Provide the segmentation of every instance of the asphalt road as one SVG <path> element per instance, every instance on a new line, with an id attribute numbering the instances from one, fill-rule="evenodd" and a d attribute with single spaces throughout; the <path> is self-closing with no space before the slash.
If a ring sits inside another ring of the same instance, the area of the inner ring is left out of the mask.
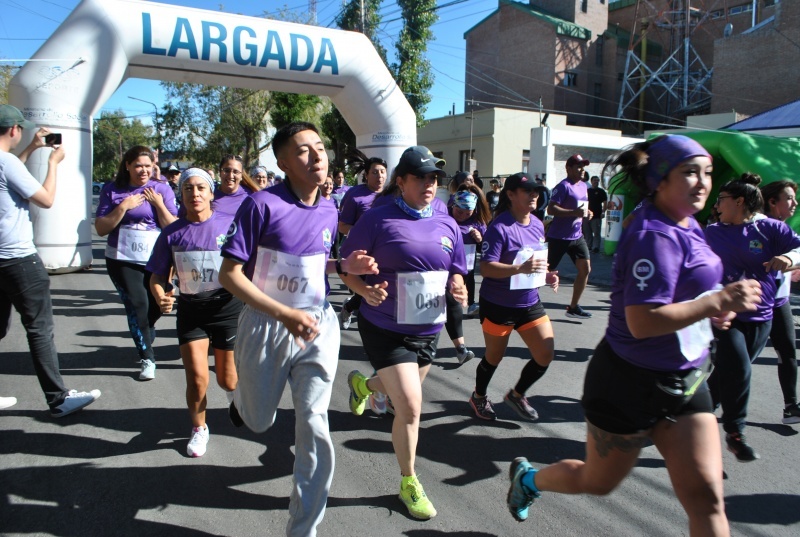
<path id="1" fill-rule="evenodd" d="M 294 415 L 288 391 L 284 394 L 276 425 L 264 435 L 233 427 L 227 419 L 225 394 L 215 385 L 210 388 L 208 420 L 212 436 L 206 456 L 193 460 L 185 455 L 190 426 L 183 396 L 185 384 L 176 338 L 174 314 L 158 321 L 157 379 L 146 383 L 137 381 L 136 353 L 128 335 L 123 309 L 105 272 L 101 240 L 94 238 L 94 270 L 51 277 L 62 371 L 70 388 L 102 390 L 103 396 L 87 410 L 61 420 L 50 419 L 33 372 L 23 329 L 15 316 L 10 335 L 0 343 L 0 395 L 15 395 L 20 403 L 0 413 L 0 532 L 4 535 L 115 536 L 284 535 L 293 462 Z M 329 416 L 338 461 L 320 535 L 413 536 L 453 535 L 467 537 L 522 535 L 671 536 L 688 534 L 687 520 L 672 492 L 662 458 L 652 445 L 644 449 L 638 465 L 617 490 L 607 497 L 575 497 L 547 494 L 535 503 L 529 521 L 517 524 L 505 509 L 508 464 L 515 456 L 524 455 L 537 465 L 583 456 L 585 428 L 579 402 L 586 363 L 607 325 L 608 288 L 590 286 L 581 304 L 595 316 L 582 324 L 563 315 L 572 288 L 567 282 L 558 294 L 542 293 L 556 331 L 556 359 L 545 377 L 529 392 L 542 419 L 526 424 L 501 403 L 496 423 L 475 420 L 467 404 L 478 359 L 459 367 L 454 350 L 443 334 L 439 355 L 424 386 L 424 405 L 416 470 L 440 515 L 426 523 L 410 518 L 397 498 L 399 475 L 390 440 L 391 417 L 353 416 L 348 409 L 347 373 L 353 369 L 369 370 L 355 326 L 343 334 L 339 365 Z M 769 346 L 755 365 L 747 436 L 763 457 L 753 464 L 740 464 L 725 451 L 727 511 L 734 536 L 800 536 L 798 429 L 780 424 L 782 406 L 773 351 Z M 488 392 L 495 402 L 514 384 L 528 354 L 516 333 Z M 482 338 L 477 320 L 465 321 L 467 344 L 481 357 Z M 331 301 L 337 308 L 346 295 L 335 276 Z"/>

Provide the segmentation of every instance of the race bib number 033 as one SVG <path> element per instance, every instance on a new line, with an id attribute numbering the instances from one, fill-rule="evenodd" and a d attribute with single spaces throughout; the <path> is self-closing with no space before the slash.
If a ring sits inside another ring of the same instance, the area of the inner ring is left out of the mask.
<path id="1" fill-rule="evenodd" d="M 443 323 L 446 317 L 445 306 L 445 295 L 447 280 L 449 275 L 447 271 L 431 271 L 425 272 L 397 273 L 397 324 L 422 324 L 426 325 Z"/>
<path id="2" fill-rule="evenodd" d="M 322 254 L 307 256 L 299 256 L 265 248 L 259 247 L 253 278 L 254 284 L 267 295 L 287 306 L 294 308 L 308 308 L 323 305 L 325 298 L 325 274 L 326 256 Z"/>
<path id="3" fill-rule="evenodd" d="M 182 294 L 191 295 L 216 290 L 222 288 L 218 280 L 219 271 L 222 259 L 219 251 L 190 251 L 188 252 L 177 252 L 173 254 L 179 281 L 179 288 Z"/>

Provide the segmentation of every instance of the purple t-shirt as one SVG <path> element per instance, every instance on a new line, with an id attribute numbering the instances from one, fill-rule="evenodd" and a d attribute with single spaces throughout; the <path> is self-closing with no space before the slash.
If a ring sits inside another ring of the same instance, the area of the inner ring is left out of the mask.
<path id="1" fill-rule="evenodd" d="M 144 186 L 136 187 L 117 187 L 115 182 L 106 183 L 101 191 L 96 212 L 96 217 L 102 217 L 107 215 L 111 212 L 126 198 L 132 195 L 141 194 L 148 188 L 154 189 L 156 193 L 161 194 L 165 206 L 172 215 L 177 215 L 178 210 L 173 191 L 169 185 L 156 180 L 150 180 Z M 117 251 L 120 228 L 125 227 L 134 228 L 138 230 L 147 231 L 159 230 L 158 219 L 156 209 L 146 201 L 139 206 L 126 212 L 117 226 L 108 236 L 105 254 L 107 258 L 118 259 Z M 145 264 L 145 261 L 139 264 Z"/>
<path id="2" fill-rule="evenodd" d="M 212 202 L 212 209 L 215 211 L 227 213 L 234 216 L 242 203 L 251 193 L 241 185 L 233 194 L 226 194 L 217 187 L 214 191 L 214 199 Z"/>
<path id="3" fill-rule="evenodd" d="M 778 271 L 765 272 L 763 263 L 770 261 L 773 257 L 778 256 L 800 247 L 800 238 L 785 223 L 772 219 L 763 219 L 737 225 L 713 224 L 707 227 L 705 233 L 708 244 L 721 259 L 724 273 L 723 283 L 727 284 L 744 279 L 755 279 L 761 283 L 761 302 L 754 312 L 743 312 L 736 315 L 738 319 L 747 322 L 764 322 L 772 319 L 778 285 Z"/>
<path id="4" fill-rule="evenodd" d="M 649 202 L 634 213 L 635 217 L 623 232 L 613 261 L 611 302 L 609 320 L 605 338 L 617 354 L 630 363 L 650 370 L 673 371 L 697 367 L 705 361 L 712 336 L 710 321 L 706 319 L 671 334 L 641 339 L 634 338 L 627 325 L 625 310 L 627 306 L 649 304 L 665 305 L 693 300 L 718 287 L 722 279 L 722 266 L 720 260 L 707 244 L 701 228 L 694 218 L 690 218 L 689 228 L 683 228 L 667 217 Z"/>
<path id="5" fill-rule="evenodd" d="M 537 218 L 532 217 L 527 225 L 520 224 L 510 211 L 504 211 L 495 217 L 489 225 L 483 237 L 481 253 L 481 262 L 497 262 L 512 265 L 518 253 L 524 248 L 542 249 L 545 241 L 543 223 Z M 535 304 L 540 300 L 538 289 L 519 289 L 511 290 L 511 278 L 494 278 L 484 277 L 480 289 L 480 297 L 494 304 L 514 308 L 526 308 Z"/>
<path id="6" fill-rule="evenodd" d="M 580 181 L 574 184 L 568 179 L 564 179 L 553 189 L 550 204 L 554 203 L 567 210 L 575 210 L 581 205 L 588 206 L 588 196 L 586 182 Z M 575 240 L 582 237 L 582 217 L 554 217 L 551 222 L 547 232 L 547 238 L 567 240 Z"/>
<path id="7" fill-rule="evenodd" d="M 337 226 L 337 213 L 334 203 L 321 197 L 316 205 L 306 206 L 294 195 L 289 186 L 289 179 L 267 189 L 257 192 L 246 198 L 234 218 L 227 242 L 222 249 L 222 257 L 233 259 L 243 264 L 244 275 L 253 280 L 259 247 L 294 256 L 302 257 L 323 255 L 326 262 L 329 257 L 333 239 Z M 325 295 L 329 289 L 324 265 L 317 272 L 303 276 L 313 279 L 311 287 L 324 285 Z"/>
<path id="8" fill-rule="evenodd" d="M 345 194 L 351 187 L 344 184 L 340 186 L 334 186 L 333 191 L 332 189 L 331 195 L 338 210 L 341 208 L 343 198 Z"/>
<path id="9" fill-rule="evenodd" d="M 365 276 L 367 286 L 386 281 L 388 297 L 377 307 L 371 306 L 364 300 L 359 311 L 369 322 L 381 328 L 404 334 L 424 336 L 439 333 L 445 322 L 429 324 L 398 324 L 398 297 L 397 282 L 399 273 L 445 271 L 450 275 L 467 273 L 461 235 L 454 220 L 449 216 L 436 212 L 430 218 L 416 219 L 403 212 L 395 203 L 368 211 L 352 229 L 341 249 L 342 258 L 357 250 L 366 250 L 378 263 L 380 274 Z M 445 288 L 443 287 L 437 298 L 443 302 Z"/>
<path id="10" fill-rule="evenodd" d="M 182 253 L 193 252 L 218 253 L 225 243 L 234 215 L 215 211 L 210 218 L 202 222 L 194 222 L 181 218 L 164 228 L 156 243 L 145 270 L 168 278 L 171 267 L 176 266 L 176 256 Z M 184 267 L 189 270 L 193 268 L 197 271 L 194 281 L 188 283 L 188 288 L 196 288 L 198 293 L 217 290 L 223 288 L 218 282 L 219 268 L 210 255 L 206 261 L 195 266 L 181 260 L 177 272 L 179 279 L 183 276 L 180 269 Z M 181 282 L 181 294 L 187 287 L 187 282 Z M 191 292 L 185 294 L 197 294 Z"/>
<path id="11" fill-rule="evenodd" d="M 378 195 L 373 202 L 371 208 L 376 208 L 388 205 L 395 205 L 396 195 Z M 442 214 L 449 215 L 448 209 L 444 202 L 437 198 L 434 198 L 431 204 L 435 212 Z"/>
<path id="12" fill-rule="evenodd" d="M 365 184 L 360 184 L 351 188 L 346 192 L 341 204 L 339 221 L 349 225 L 354 225 L 365 212 L 371 208 L 372 204 L 379 192 L 374 192 Z"/>

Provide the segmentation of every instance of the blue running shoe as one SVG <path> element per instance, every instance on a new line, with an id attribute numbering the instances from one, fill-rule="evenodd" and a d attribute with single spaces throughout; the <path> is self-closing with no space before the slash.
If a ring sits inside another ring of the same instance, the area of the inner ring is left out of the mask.
<path id="1" fill-rule="evenodd" d="M 511 484 L 507 496 L 507 505 L 510 512 L 517 521 L 522 522 L 528 518 L 529 508 L 536 498 L 540 497 L 539 491 L 532 491 L 522 484 L 522 479 L 525 474 L 530 471 L 535 473 L 536 471 L 525 457 L 516 457 L 511 464 L 509 474 Z"/>

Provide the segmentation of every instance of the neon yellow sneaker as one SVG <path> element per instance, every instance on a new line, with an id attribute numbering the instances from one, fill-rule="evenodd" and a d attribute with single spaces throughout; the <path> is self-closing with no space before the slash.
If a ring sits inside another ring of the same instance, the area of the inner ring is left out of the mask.
<path id="1" fill-rule="evenodd" d="M 367 378 L 357 370 L 353 370 L 348 376 L 348 383 L 350 391 L 350 395 L 349 402 L 352 413 L 358 416 L 362 415 L 365 410 L 368 397 L 372 392 L 367 388 L 366 384 Z"/>
<path id="2" fill-rule="evenodd" d="M 416 476 L 402 476 L 399 498 L 407 507 L 412 517 L 425 520 L 435 517 L 438 513 L 428 498 L 421 484 L 418 480 Z"/>

